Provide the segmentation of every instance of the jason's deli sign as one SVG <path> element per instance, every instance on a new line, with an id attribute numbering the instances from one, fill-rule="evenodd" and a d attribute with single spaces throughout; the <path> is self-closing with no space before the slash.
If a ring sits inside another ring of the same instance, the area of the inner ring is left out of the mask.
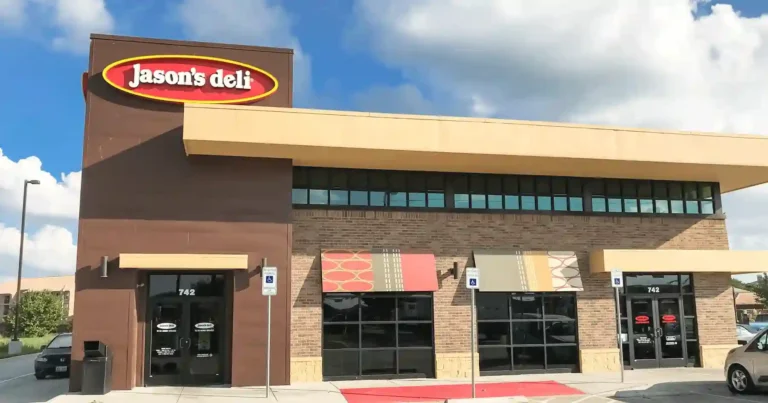
<path id="1" fill-rule="evenodd" d="M 273 94 L 278 89 L 278 82 L 270 73 L 250 65 L 230 60 L 202 56 L 186 55 L 156 55 L 124 59 L 107 66 L 102 74 L 105 81 L 117 89 L 130 94 L 159 101 L 178 103 L 202 103 L 233 104 L 253 102 Z"/>

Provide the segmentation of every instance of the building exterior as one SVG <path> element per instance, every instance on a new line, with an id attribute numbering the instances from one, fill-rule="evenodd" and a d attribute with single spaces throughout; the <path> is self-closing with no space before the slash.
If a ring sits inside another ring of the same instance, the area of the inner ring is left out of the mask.
<path id="1" fill-rule="evenodd" d="M 758 297 L 754 292 L 734 287 L 733 290 L 737 319 L 741 323 L 749 324 L 750 322 L 755 320 L 756 316 L 764 311 L 765 309 L 762 303 L 761 304 Z"/>
<path id="2" fill-rule="evenodd" d="M 22 278 L 21 291 L 50 291 L 60 293 L 65 309 L 70 317 L 74 314 L 75 275 L 68 276 L 60 276 L 29 278 Z M 10 308 L 14 302 L 17 286 L 17 280 L 0 283 L 0 322 L 10 312 Z"/>
<path id="3" fill-rule="evenodd" d="M 768 139 L 757 136 L 731 136 L 516 121 L 292 109 L 292 50 L 93 35 L 89 71 L 83 77 L 86 113 L 71 390 L 79 390 L 83 340 L 101 340 L 114 351 L 113 388 L 126 389 L 141 385 L 192 384 L 264 385 L 266 360 L 267 297 L 262 295 L 262 265 L 278 268 L 277 293 L 271 304 L 271 382 L 281 384 L 338 379 L 409 377 L 468 377 L 471 371 L 470 334 L 470 293 L 465 285 L 466 267 L 478 267 L 480 278 L 477 294 L 477 369 L 481 375 L 554 371 L 598 372 L 671 366 L 722 367 L 728 350 L 736 345 L 734 299 L 729 280 L 732 273 L 766 271 L 767 251 L 729 251 L 721 194 L 768 182 Z M 623 364 L 617 343 L 612 269 L 622 269 L 621 308 Z"/>

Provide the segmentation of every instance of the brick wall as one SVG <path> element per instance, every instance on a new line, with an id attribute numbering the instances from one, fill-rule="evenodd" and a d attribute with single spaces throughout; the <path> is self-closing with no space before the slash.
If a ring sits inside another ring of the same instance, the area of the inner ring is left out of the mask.
<path id="1" fill-rule="evenodd" d="M 696 311 L 698 326 L 699 344 L 704 345 L 721 345 L 736 344 L 736 336 L 734 326 L 736 320 L 732 290 L 730 284 L 730 273 L 696 273 L 694 277 L 694 291 L 696 299 Z"/>
<path id="2" fill-rule="evenodd" d="M 466 265 L 474 248 L 512 248 L 528 250 L 572 250 L 577 252 L 585 289 L 578 294 L 579 339 L 582 348 L 615 348 L 615 328 L 612 320 L 615 310 L 608 275 L 589 275 L 588 251 L 602 248 L 649 249 L 663 248 L 686 249 L 728 249 L 725 221 L 678 218 L 603 217 L 573 216 L 428 213 L 424 212 L 376 212 L 309 210 L 294 210 L 293 232 L 291 353 L 293 357 L 321 357 L 321 283 L 318 257 L 320 248 L 356 248 L 389 247 L 429 249 L 436 255 L 440 289 L 435 294 L 435 340 L 436 354 L 465 353 L 469 342 L 469 294 L 463 286 L 463 277 L 456 281 L 446 272 L 456 260 L 462 268 Z M 695 277 L 697 294 L 712 299 L 698 303 L 700 322 L 727 319 L 733 324 L 733 312 L 723 287 L 729 275 L 707 274 Z M 715 322 L 700 330 L 703 344 L 721 339 Z"/>

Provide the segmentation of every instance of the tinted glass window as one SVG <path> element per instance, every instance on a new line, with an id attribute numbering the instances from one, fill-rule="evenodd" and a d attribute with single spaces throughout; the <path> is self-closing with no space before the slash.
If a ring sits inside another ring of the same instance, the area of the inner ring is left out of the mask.
<path id="1" fill-rule="evenodd" d="M 340 378 L 357 379 L 363 376 L 384 376 L 400 374 L 434 377 L 433 324 L 432 295 L 427 293 L 326 293 L 323 297 L 323 377 L 328 378 Z M 360 360 L 357 364 L 354 360 Z"/>
<path id="2" fill-rule="evenodd" d="M 476 299 L 479 359 L 480 371 L 486 374 L 522 371 L 536 369 L 570 369 L 575 370 L 578 366 L 578 336 L 576 314 L 576 293 L 489 293 L 479 292 Z M 511 318 L 507 311 L 511 309 L 512 313 Z"/>
<path id="3" fill-rule="evenodd" d="M 706 215 L 714 214 L 716 184 L 705 183 L 558 177 L 486 174 L 364 170 L 294 167 L 292 198 L 293 205 L 326 206 L 363 206 L 367 207 L 432 208 L 443 209 L 447 207 L 477 210 L 508 210 L 576 212 L 589 211 L 598 213 L 683 214 Z M 452 203 L 446 201 L 446 194 L 453 194 Z"/>
<path id="4" fill-rule="evenodd" d="M 224 286 L 223 275 L 180 275 L 179 280 L 179 291 L 180 295 L 211 296 L 224 296 Z M 194 290 L 194 294 L 188 294 L 186 290 Z"/>
<path id="5" fill-rule="evenodd" d="M 149 279 L 150 297 L 165 296 L 173 296 L 177 295 L 178 275 L 150 275 Z"/>
<path id="6" fill-rule="evenodd" d="M 626 289 L 630 293 L 646 294 L 667 293 L 680 293 L 679 275 L 675 274 L 633 274 L 631 275 L 626 275 L 625 282 Z"/>

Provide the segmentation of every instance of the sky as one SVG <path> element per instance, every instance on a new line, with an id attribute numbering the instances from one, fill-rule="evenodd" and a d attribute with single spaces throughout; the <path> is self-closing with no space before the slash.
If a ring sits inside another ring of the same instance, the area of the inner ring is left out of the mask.
<path id="1" fill-rule="evenodd" d="M 768 134 L 768 2 L 757 0 L 691 1 L 687 0 L 239 0 L 0 0 L 0 206 L 0 281 L 13 279 L 17 270 L 23 179 L 38 179 L 42 183 L 29 189 L 24 262 L 25 277 L 71 274 L 75 269 L 84 115 L 80 76 L 87 69 L 90 32 L 294 48 L 295 107 L 502 118 L 597 124 L 658 129 L 755 134 Z M 730 244 L 733 249 L 768 249 L 768 188 L 767 184 L 723 196 Z"/>

